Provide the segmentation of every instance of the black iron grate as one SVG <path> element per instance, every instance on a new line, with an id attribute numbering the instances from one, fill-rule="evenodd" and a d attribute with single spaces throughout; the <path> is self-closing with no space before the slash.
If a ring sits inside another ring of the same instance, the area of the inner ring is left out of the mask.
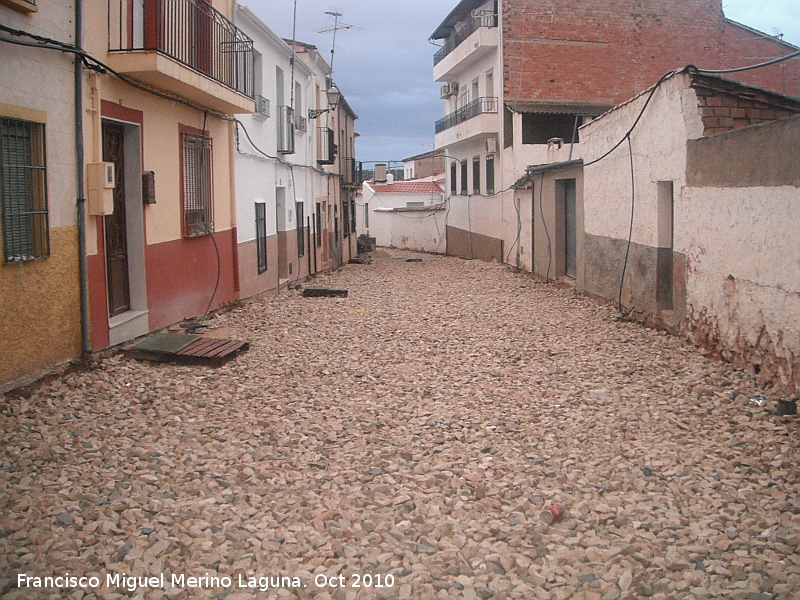
<path id="1" fill-rule="evenodd" d="M 212 174 L 212 141 L 210 137 L 189 133 L 185 133 L 183 137 L 183 183 L 184 217 L 184 232 L 187 237 L 191 237 L 209 234 L 214 232 L 213 209 Z"/>
<path id="2" fill-rule="evenodd" d="M 46 181 L 44 124 L 5 118 L 0 120 L 0 136 L 2 148 L 0 152 L 0 188 L 2 192 L 2 227 L 4 264 L 14 264 L 49 256 L 49 235 Z"/>

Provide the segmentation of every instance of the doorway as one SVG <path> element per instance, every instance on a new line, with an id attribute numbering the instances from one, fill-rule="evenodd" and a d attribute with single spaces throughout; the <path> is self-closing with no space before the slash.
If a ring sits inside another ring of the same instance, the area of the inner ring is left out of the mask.
<path id="1" fill-rule="evenodd" d="M 106 268 L 109 317 L 114 317 L 130 310 L 131 306 L 128 252 L 125 182 L 125 128 L 122 124 L 105 121 L 102 126 L 103 146 L 103 161 L 114 163 L 116 181 L 113 196 L 113 214 L 104 217 L 106 257 Z"/>
<path id="2" fill-rule="evenodd" d="M 564 235 L 564 274 L 572 279 L 576 279 L 577 267 L 577 246 L 576 223 L 576 179 L 562 180 L 563 185 Z"/>
<path id="3" fill-rule="evenodd" d="M 279 278 L 282 283 L 288 279 L 290 274 L 289 270 L 288 255 L 288 226 L 286 208 L 286 187 L 276 187 L 276 218 L 278 237 L 278 268 Z"/>

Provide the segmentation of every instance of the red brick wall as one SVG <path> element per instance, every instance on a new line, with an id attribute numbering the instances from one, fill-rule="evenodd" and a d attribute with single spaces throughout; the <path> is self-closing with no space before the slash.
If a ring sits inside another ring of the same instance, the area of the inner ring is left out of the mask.
<path id="1" fill-rule="evenodd" d="M 750 32 L 725 22 L 720 0 L 551 0 L 545 3 L 531 0 L 502 0 L 505 95 L 510 103 L 514 99 L 556 102 L 567 100 L 614 104 L 627 100 L 656 82 L 664 72 L 690 64 L 703 68 L 717 68 L 736 62 L 736 66 L 747 63 L 749 54 L 765 54 L 769 50 Z M 774 74 L 759 74 L 760 85 L 783 92 Z M 778 55 L 777 44 L 768 40 L 774 49 L 772 56 Z"/>
<path id="2" fill-rule="evenodd" d="M 723 32 L 721 50 L 721 68 L 732 68 L 765 62 L 774 58 L 792 53 L 792 49 L 772 39 L 762 37 L 727 20 L 723 25 Z M 775 65 L 737 74 L 725 75 L 726 77 L 800 98 L 800 57 Z"/>
<path id="3" fill-rule="evenodd" d="M 732 94 L 725 94 L 715 91 L 699 88 L 697 92 L 699 106 L 704 125 L 704 136 L 712 135 L 729 131 L 750 125 L 768 122 L 797 114 L 797 112 L 784 108 L 773 106 L 755 99 L 742 98 Z"/>

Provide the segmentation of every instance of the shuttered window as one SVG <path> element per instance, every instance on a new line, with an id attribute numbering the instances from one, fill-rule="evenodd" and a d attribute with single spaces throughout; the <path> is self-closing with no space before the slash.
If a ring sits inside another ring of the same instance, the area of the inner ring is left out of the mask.
<path id="1" fill-rule="evenodd" d="M 210 137 L 189 133 L 183 133 L 183 197 L 184 219 L 184 235 L 189 238 L 214 233 L 213 211 L 212 172 L 212 141 Z"/>
<path id="2" fill-rule="evenodd" d="M 45 133 L 43 124 L 3 117 L 0 121 L 0 188 L 2 192 L 2 221 L 3 255 L 5 264 L 15 264 L 39 258 L 49 257 L 49 236 L 45 157 Z"/>

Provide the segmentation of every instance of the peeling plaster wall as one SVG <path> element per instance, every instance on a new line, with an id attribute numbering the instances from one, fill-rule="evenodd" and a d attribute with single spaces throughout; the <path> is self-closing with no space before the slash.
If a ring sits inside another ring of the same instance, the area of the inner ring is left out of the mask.
<path id="1" fill-rule="evenodd" d="M 800 391 L 800 222 L 800 191 L 796 176 L 800 169 L 800 116 L 771 123 L 690 142 L 689 186 L 684 191 L 687 219 L 694 223 L 687 261 L 687 318 L 683 328 L 694 342 L 717 348 L 725 359 L 758 370 L 764 379 L 778 382 L 787 388 Z M 750 179 L 758 179 L 759 186 L 743 187 L 741 173 L 757 173 Z M 747 154 L 747 148 L 759 149 Z M 730 170 L 731 162 L 739 166 Z"/>
<path id="2" fill-rule="evenodd" d="M 632 136 L 636 191 L 636 204 L 631 250 L 623 292 L 623 304 L 657 317 L 662 324 L 677 327 L 693 342 L 717 350 L 723 358 L 761 373 L 763 379 L 795 392 L 800 391 L 800 235 L 800 191 L 795 180 L 800 164 L 800 118 L 795 117 L 706 138 L 689 76 L 682 74 L 669 79 L 656 93 Z M 586 291 L 616 301 L 630 222 L 631 198 L 630 160 L 626 142 L 608 158 L 585 169 L 584 182 Z M 674 182 L 673 276 L 675 310 L 658 313 L 655 265 L 659 250 L 658 181 Z M 644 94 L 581 129 L 585 161 L 592 161 L 624 136 L 647 98 Z M 741 172 L 761 172 L 754 185 L 742 181 Z"/>

